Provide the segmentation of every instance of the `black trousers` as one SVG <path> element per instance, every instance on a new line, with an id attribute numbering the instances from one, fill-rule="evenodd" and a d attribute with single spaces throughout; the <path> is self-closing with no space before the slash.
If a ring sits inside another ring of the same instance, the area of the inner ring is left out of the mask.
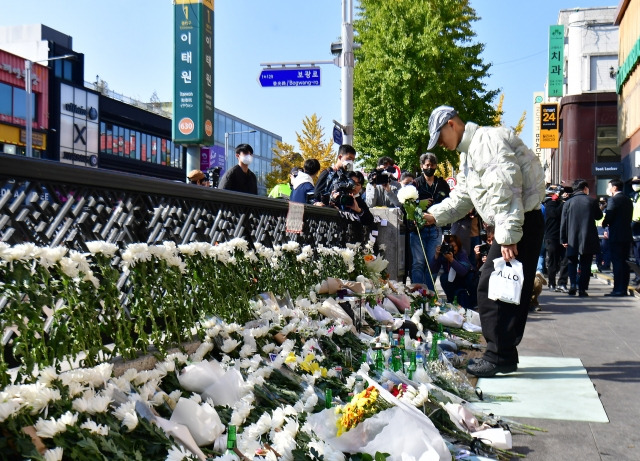
<path id="1" fill-rule="evenodd" d="M 565 248 L 563 247 L 558 239 L 546 239 L 547 262 L 548 280 L 549 286 L 554 287 L 556 286 L 556 276 L 561 268 L 561 263 L 565 254 Z M 562 272 L 560 272 L 560 276 L 558 278 L 558 284 L 562 284 Z M 564 282 L 566 285 L 566 274 L 565 276 Z"/>
<path id="2" fill-rule="evenodd" d="M 630 269 L 626 261 L 629 255 L 631 242 L 622 242 L 609 240 L 611 260 L 614 280 L 613 292 L 620 293 L 627 293 L 630 277 Z"/>
<path id="3" fill-rule="evenodd" d="M 493 260 L 501 256 L 501 246 L 494 240 L 487 257 L 487 261 L 483 267 L 478 287 L 478 306 L 482 327 L 482 332 L 487 342 L 487 348 L 484 354 L 484 360 L 500 365 L 508 365 L 518 363 L 517 345 L 521 342 L 523 335 L 528 315 L 538 258 L 543 236 L 544 221 L 540 209 L 525 213 L 523 228 L 523 237 L 517 245 L 518 255 L 516 259 L 522 263 L 524 276 L 520 304 L 516 305 L 489 299 L 488 294 L 489 278 L 494 269 Z"/>
<path id="4" fill-rule="evenodd" d="M 591 267 L 593 259 L 593 254 L 582 254 L 578 255 L 566 256 L 569 262 L 568 269 L 571 288 L 581 291 L 585 291 L 588 289 L 591 272 Z M 578 268 L 580 272 L 578 275 Z"/>

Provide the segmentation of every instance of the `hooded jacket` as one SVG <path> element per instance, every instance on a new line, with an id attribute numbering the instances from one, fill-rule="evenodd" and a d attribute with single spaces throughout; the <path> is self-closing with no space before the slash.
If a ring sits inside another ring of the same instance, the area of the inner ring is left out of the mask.
<path id="1" fill-rule="evenodd" d="M 290 196 L 290 201 L 302 203 L 307 203 L 307 193 L 314 192 L 314 186 L 313 181 L 311 176 L 303 172 L 299 172 L 296 177 L 292 179 L 293 190 Z"/>
<path id="2" fill-rule="evenodd" d="M 448 198 L 428 210 L 435 218 L 438 226 L 454 222 L 463 217 L 474 207 L 484 221 L 495 225 L 495 239 L 499 245 L 518 244 L 523 234 L 524 213 L 541 208 L 540 205 L 545 196 L 544 172 L 537 157 L 512 131 L 502 127 L 480 127 L 472 122 L 467 122 L 461 142 L 456 149 L 460 152 L 460 168 L 457 178 L 457 185 Z"/>

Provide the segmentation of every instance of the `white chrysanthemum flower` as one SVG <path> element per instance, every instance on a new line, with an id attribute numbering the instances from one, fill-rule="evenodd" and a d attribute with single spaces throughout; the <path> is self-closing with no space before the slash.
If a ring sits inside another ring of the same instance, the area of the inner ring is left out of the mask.
<path id="1" fill-rule="evenodd" d="M 63 455 L 64 449 L 61 447 L 57 447 L 52 449 L 48 449 L 44 454 L 44 460 L 47 461 L 60 461 L 63 459 Z"/>
<path id="2" fill-rule="evenodd" d="M 258 421 L 254 425 L 257 432 L 258 436 L 260 436 L 270 431 L 272 426 L 272 419 L 270 415 L 266 412 L 261 415 Z"/>
<path id="3" fill-rule="evenodd" d="M 67 251 L 67 248 L 60 246 L 55 247 L 46 247 L 40 248 L 39 255 L 39 262 L 43 267 L 50 268 L 54 266 L 59 262 L 61 258 L 65 256 Z"/>
<path id="4" fill-rule="evenodd" d="M 139 421 L 137 415 L 134 411 L 134 413 L 127 413 L 124 417 L 122 421 L 122 425 L 127 427 L 128 432 L 130 432 L 134 430 L 137 426 Z"/>
<path id="5" fill-rule="evenodd" d="M 418 200 L 419 195 L 417 189 L 412 185 L 408 185 L 403 187 L 397 191 L 397 197 L 400 203 L 404 204 L 407 200 L 414 201 Z"/>
<path id="6" fill-rule="evenodd" d="M 61 269 L 64 274 L 71 278 L 75 278 L 79 276 L 80 271 L 79 270 L 78 264 L 71 259 L 72 258 L 64 257 L 60 259 L 59 264 Z"/>
<path id="7" fill-rule="evenodd" d="M 149 246 L 144 243 L 134 243 L 128 245 L 125 250 L 122 254 L 122 265 L 126 268 L 132 267 L 139 262 L 144 261 L 149 261 L 151 258 L 151 254 L 149 250 Z"/>
<path id="8" fill-rule="evenodd" d="M 11 400 L 1 403 L 0 404 L 0 423 L 5 421 L 8 418 L 12 416 L 17 413 L 21 406 L 19 402 Z"/>
<path id="9" fill-rule="evenodd" d="M 295 439 L 296 433 L 297 435 L 299 425 L 296 421 L 288 420 L 287 424 L 283 427 L 281 431 L 276 432 L 272 432 L 273 448 L 281 455 L 281 459 L 292 461 L 293 459 L 292 452 L 297 446 Z"/>
<path id="10" fill-rule="evenodd" d="M 239 323 L 233 323 L 227 324 L 225 327 L 225 332 L 229 335 L 233 333 L 242 332 L 243 328 L 243 326 L 238 324 Z"/>
<path id="11" fill-rule="evenodd" d="M 80 428 L 88 430 L 93 433 L 103 436 L 107 436 L 109 433 L 109 427 L 105 425 L 100 425 L 96 423 L 96 422 L 92 420 L 88 420 L 81 425 Z"/>
<path id="12" fill-rule="evenodd" d="M 4 260 L 8 262 L 19 261 L 26 261 L 35 259 L 38 257 L 40 249 L 35 244 L 31 243 L 23 243 L 7 248 L 0 254 Z"/>
<path id="13" fill-rule="evenodd" d="M 217 324 L 212 327 L 207 329 L 206 331 L 206 335 L 210 338 L 214 338 L 219 335 L 222 330 L 222 326 L 218 324 Z"/>
<path id="14" fill-rule="evenodd" d="M 221 348 L 224 353 L 227 354 L 234 350 L 240 343 L 240 342 L 232 338 L 227 338 L 224 342 Z"/>
<path id="15" fill-rule="evenodd" d="M 22 385 L 18 387 L 18 391 L 17 396 L 24 405 L 25 406 L 31 409 L 30 414 L 34 415 L 40 412 L 52 402 L 57 401 L 61 399 L 60 390 L 47 387 L 41 383 L 36 383 L 34 384 Z"/>
<path id="16" fill-rule="evenodd" d="M 230 424 L 238 426 L 242 426 L 247 417 L 252 409 L 254 408 L 252 404 L 254 397 L 252 393 L 250 395 L 243 397 L 234 407 L 230 420 Z"/>
<path id="17" fill-rule="evenodd" d="M 254 355 L 256 351 L 256 348 L 252 345 L 248 344 L 244 344 L 241 349 L 239 354 L 241 358 L 246 358 Z"/>
<path id="18" fill-rule="evenodd" d="M 282 250 L 288 252 L 295 252 L 297 253 L 300 247 L 299 243 L 295 241 L 289 241 L 281 246 Z"/>
<path id="19" fill-rule="evenodd" d="M 245 257 L 248 261 L 253 262 L 258 262 L 259 260 L 254 250 L 251 250 L 245 253 Z"/>
<path id="20" fill-rule="evenodd" d="M 174 446 L 168 451 L 166 461 L 179 461 L 196 459 L 192 454 L 192 453 L 180 445 Z M 215 458 L 218 459 L 220 458 Z"/>
<path id="21" fill-rule="evenodd" d="M 262 351 L 266 354 L 268 354 L 272 352 L 276 347 L 277 346 L 273 343 L 268 343 L 262 347 Z"/>
<path id="22" fill-rule="evenodd" d="M 133 400 L 129 400 L 122 404 L 115 410 L 111 413 L 119 420 L 122 421 L 127 413 L 135 413 L 135 406 L 136 402 Z"/>
<path id="23" fill-rule="evenodd" d="M 234 238 L 228 242 L 229 246 L 233 248 L 235 250 L 239 250 L 245 253 L 247 252 L 249 247 L 248 243 L 245 239 L 241 238 Z"/>
<path id="24" fill-rule="evenodd" d="M 60 432 L 60 428 L 57 422 L 54 418 L 47 420 L 41 418 L 37 420 L 34 426 L 36 430 L 37 435 L 42 438 L 52 438 Z"/>
<path id="25" fill-rule="evenodd" d="M 175 353 L 170 354 L 166 357 L 166 361 L 169 362 L 175 363 L 176 361 L 180 364 L 186 364 L 188 360 L 188 355 L 182 352 L 177 352 Z"/>
<path id="26" fill-rule="evenodd" d="M 117 245 L 108 242 L 102 241 L 93 241 L 89 242 L 85 242 L 89 251 L 93 254 L 102 254 L 108 257 L 113 257 L 118 249 Z"/>

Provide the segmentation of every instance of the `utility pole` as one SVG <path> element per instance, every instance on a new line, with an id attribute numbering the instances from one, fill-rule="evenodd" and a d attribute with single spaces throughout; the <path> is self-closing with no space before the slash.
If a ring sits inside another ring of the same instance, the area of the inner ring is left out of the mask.
<path id="1" fill-rule="evenodd" d="M 342 103 L 341 114 L 342 125 L 344 132 L 344 143 L 352 145 L 353 141 L 354 122 L 353 121 L 353 84 L 354 64 L 353 41 L 353 0 L 342 0 L 342 19 L 341 38 L 342 42 L 341 65 L 341 91 L 342 95 L 341 102 Z"/>

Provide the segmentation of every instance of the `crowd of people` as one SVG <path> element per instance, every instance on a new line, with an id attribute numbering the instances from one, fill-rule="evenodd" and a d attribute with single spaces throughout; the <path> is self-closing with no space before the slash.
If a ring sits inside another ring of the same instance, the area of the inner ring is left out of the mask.
<path id="1" fill-rule="evenodd" d="M 412 283 L 435 292 L 437 279 L 447 301 L 478 310 L 487 347 L 483 357 L 470 362 L 466 370 L 479 378 L 517 371 L 518 357 L 517 347 L 524 333 L 536 273 L 546 274 L 550 290 L 587 298 L 594 257 L 597 270 L 613 269 L 614 288 L 607 296 L 627 296 L 630 279 L 628 257 L 633 246 L 637 270 L 640 264 L 640 177 L 631 181 L 635 195 L 632 201 L 623 191 L 624 185 L 620 179 L 611 179 L 607 189 L 608 198 L 593 199 L 587 180 L 578 178 L 570 186 L 545 186 L 543 169 L 538 159 L 511 130 L 501 127 L 482 127 L 472 122 L 464 122 L 453 107 L 441 106 L 433 110 L 429 120 L 429 151 L 437 145 L 461 155 L 457 183 L 453 189 L 438 174 L 438 158 L 432 151 L 419 157 L 420 172 L 402 172 L 390 156 L 378 158 L 377 166 L 366 176 L 353 168 L 357 153 L 352 145 L 340 145 L 335 163 L 322 171 L 317 159 L 309 159 L 289 172 L 289 182 L 275 187 L 270 196 L 310 205 L 337 208 L 346 216 L 372 228 L 374 223 L 372 207 L 403 207 L 398 198 L 398 190 L 409 185 L 416 187 L 420 209 L 424 210 L 422 223 L 405 219 L 408 232 L 408 275 Z M 508 264 L 517 259 L 521 263 L 524 277 L 519 286 L 521 291 L 518 305 L 505 306 L 506 302 L 489 296 L 494 263 L 501 258 Z M 219 188 L 257 195 L 257 180 L 250 168 L 254 150 L 247 143 L 236 147 L 238 164 L 226 172 L 220 181 Z M 198 169 L 188 174 L 191 184 L 209 185 L 207 177 Z"/>

